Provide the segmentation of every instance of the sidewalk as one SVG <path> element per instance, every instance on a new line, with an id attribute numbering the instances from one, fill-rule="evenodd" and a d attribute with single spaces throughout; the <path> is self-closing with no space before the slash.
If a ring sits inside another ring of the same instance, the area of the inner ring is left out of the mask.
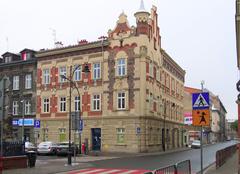
<path id="1" fill-rule="evenodd" d="M 205 170 L 204 174 L 238 174 L 238 167 L 239 169 L 238 160 L 238 150 L 237 152 L 233 154 L 233 156 L 228 159 L 225 164 L 222 164 L 224 165 L 217 169 L 216 170 L 216 165 L 215 163 L 210 166 L 210 167 Z"/>
<path id="2" fill-rule="evenodd" d="M 84 155 L 76 157 L 76 163 L 78 164 L 74 165 L 74 159 L 73 157 L 72 159 L 72 166 L 65 165 L 67 164 L 67 157 L 65 158 L 54 159 L 44 160 L 37 160 L 36 162 L 36 166 L 32 168 L 19 169 L 9 170 L 5 170 L 1 173 L 6 174 L 49 174 L 62 173 L 66 172 L 85 168 L 92 167 L 90 163 L 90 162 L 100 160 L 105 160 L 110 159 L 137 156 L 159 155 L 189 150 L 191 148 L 180 148 L 182 149 L 177 149 L 171 150 L 164 152 L 143 153 L 106 153 L 100 152 L 92 153 L 89 155 Z"/>

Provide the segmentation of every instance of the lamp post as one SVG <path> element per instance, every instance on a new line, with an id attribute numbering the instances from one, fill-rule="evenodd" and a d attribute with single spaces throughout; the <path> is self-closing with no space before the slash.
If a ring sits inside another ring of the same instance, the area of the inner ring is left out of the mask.
<path id="1" fill-rule="evenodd" d="M 71 103 L 72 87 L 72 83 L 77 90 L 80 98 L 80 94 L 77 87 L 72 78 L 73 78 L 73 76 L 75 72 L 81 65 L 79 65 L 75 67 L 73 71 L 72 70 L 72 66 L 70 66 L 70 72 L 69 77 L 68 79 L 65 75 L 61 75 L 61 78 L 63 78 L 67 80 L 68 80 L 69 84 L 69 89 L 70 87 L 69 92 L 69 139 L 68 156 L 68 165 L 71 165 L 72 164 L 71 153 L 71 121 L 72 123 L 71 116 Z M 90 71 L 89 72 L 89 68 L 87 64 L 85 64 L 84 68 L 82 72 L 83 72 L 87 75 Z M 81 139 L 81 135 L 79 138 Z M 79 113 L 81 112 L 80 110 Z M 81 140 L 80 141 L 81 143 Z"/>

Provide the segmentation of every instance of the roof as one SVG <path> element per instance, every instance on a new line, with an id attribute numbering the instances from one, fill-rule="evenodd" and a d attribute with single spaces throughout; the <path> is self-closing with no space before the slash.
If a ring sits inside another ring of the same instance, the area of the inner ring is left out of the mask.
<path id="1" fill-rule="evenodd" d="M 12 55 L 20 57 L 19 55 L 9 52 L 6 52 L 1 56 L 4 57 L 8 55 Z"/>
<path id="2" fill-rule="evenodd" d="M 184 91 L 192 94 L 193 93 L 200 93 L 201 91 L 201 90 L 196 88 L 188 87 L 185 86 L 184 89 Z"/>

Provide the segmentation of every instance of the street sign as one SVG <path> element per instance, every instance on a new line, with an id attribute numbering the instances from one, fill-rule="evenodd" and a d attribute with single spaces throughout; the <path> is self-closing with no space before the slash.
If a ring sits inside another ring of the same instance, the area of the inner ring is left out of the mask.
<path id="1" fill-rule="evenodd" d="M 193 110 L 206 109 L 208 109 L 210 105 L 209 102 L 209 94 L 208 92 L 204 92 L 202 93 L 193 93 L 192 96 L 192 106 Z"/>
<path id="2" fill-rule="evenodd" d="M 141 130 L 140 127 L 137 127 L 136 130 L 136 134 L 140 134 Z"/>
<path id="3" fill-rule="evenodd" d="M 24 126 L 34 126 L 34 119 L 24 119 Z M 23 119 L 19 119 L 18 122 L 18 126 L 22 126 L 23 124 Z"/>
<path id="4" fill-rule="evenodd" d="M 209 109 L 205 109 L 203 110 L 193 110 L 192 115 L 193 113 L 193 125 L 196 126 L 210 126 L 210 114 Z"/>
<path id="5" fill-rule="evenodd" d="M 34 123 L 34 128 L 40 128 L 40 120 L 35 120 Z"/>
<path id="6" fill-rule="evenodd" d="M 83 120 L 81 120 L 83 119 L 79 120 L 79 131 L 82 131 L 83 129 Z"/>

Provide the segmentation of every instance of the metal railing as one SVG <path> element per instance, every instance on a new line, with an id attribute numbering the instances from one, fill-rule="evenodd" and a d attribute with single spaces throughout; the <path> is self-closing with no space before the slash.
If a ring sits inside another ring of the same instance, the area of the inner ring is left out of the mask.
<path id="1" fill-rule="evenodd" d="M 235 153 L 237 149 L 237 145 L 236 144 L 231 146 L 230 146 L 223 149 L 217 151 L 216 154 L 216 168 L 218 168 L 222 166 L 226 161 L 229 157 L 230 157 Z"/>
<path id="2" fill-rule="evenodd" d="M 25 146 L 23 142 L 3 142 L 3 156 L 7 157 L 10 156 L 18 156 L 25 155 Z M 0 146 L 1 148 L 1 144 Z"/>
<path id="3" fill-rule="evenodd" d="M 144 174 L 191 174 L 191 164 L 190 160 L 186 160 L 186 161 L 179 162 L 174 165 L 169 166 L 154 170 L 154 171 L 146 173 Z"/>

